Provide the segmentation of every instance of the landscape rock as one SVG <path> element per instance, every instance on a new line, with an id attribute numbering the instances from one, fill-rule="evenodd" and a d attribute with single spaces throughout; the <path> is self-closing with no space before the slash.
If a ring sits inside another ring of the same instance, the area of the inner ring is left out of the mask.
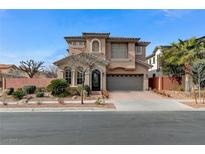
<path id="1" fill-rule="evenodd" d="M 28 103 L 28 99 L 20 99 L 22 100 L 18 101 L 18 104 L 24 104 Z"/>
<path id="2" fill-rule="evenodd" d="M 77 96 L 73 96 L 72 99 L 72 100 L 76 100 L 77 98 Z"/>

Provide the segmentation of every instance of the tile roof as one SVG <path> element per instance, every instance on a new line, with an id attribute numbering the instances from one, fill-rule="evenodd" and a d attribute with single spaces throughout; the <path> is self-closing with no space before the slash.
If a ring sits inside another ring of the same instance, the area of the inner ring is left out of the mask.
<path id="1" fill-rule="evenodd" d="M 0 69 L 6 69 L 14 66 L 15 68 L 16 66 L 12 64 L 0 64 Z"/>
<path id="2" fill-rule="evenodd" d="M 109 33 L 102 33 L 92 32 L 88 33 L 90 32 L 84 32 L 81 34 L 86 35 L 95 35 L 102 36 L 106 35 L 109 36 L 111 34 Z"/>

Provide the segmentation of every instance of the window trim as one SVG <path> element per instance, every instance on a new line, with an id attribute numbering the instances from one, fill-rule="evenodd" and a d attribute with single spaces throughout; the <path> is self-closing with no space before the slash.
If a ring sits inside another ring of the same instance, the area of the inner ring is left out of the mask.
<path id="1" fill-rule="evenodd" d="M 101 41 L 98 39 L 92 39 L 90 43 L 90 48 L 91 52 L 96 53 L 101 53 Z M 95 42 L 96 40 L 99 44 L 99 51 L 93 51 L 93 42 Z"/>
<path id="2" fill-rule="evenodd" d="M 70 84 L 72 84 L 72 69 L 70 67 L 66 67 L 64 70 L 64 79 Z M 68 76 L 67 77 L 67 75 L 68 75 Z M 70 77 L 69 78 L 69 76 L 70 76 Z"/>
<path id="3" fill-rule="evenodd" d="M 152 64 L 155 64 L 156 63 L 156 59 L 154 55 L 152 61 Z"/>
<path id="4" fill-rule="evenodd" d="M 135 55 L 142 55 L 143 51 L 143 46 L 135 46 Z M 137 52 L 138 48 L 140 51 L 141 52 Z"/>
<path id="5" fill-rule="evenodd" d="M 125 60 L 129 58 L 129 54 L 128 43 L 122 43 L 118 42 L 120 43 L 111 43 L 111 59 L 118 60 L 120 60 L 125 59 Z M 127 54 L 126 57 L 113 57 L 113 45 L 117 45 L 115 44 L 119 45 L 123 45 L 121 44 L 126 45 L 127 50 Z"/>
<path id="6" fill-rule="evenodd" d="M 69 43 L 69 46 L 75 48 L 83 48 L 85 46 L 85 42 L 83 41 L 71 41 L 73 42 Z"/>
<path id="7" fill-rule="evenodd" d="M 76 83 L 77 85 L 81 85 L 83 82 L 83 72 L 79 70 L 81 69 L 79 67 L 76 72 Z M 81 74 L 80 79 L 78 75 Z M 80 80 L 81 80 L 81 82 L 77 82 Z"/>

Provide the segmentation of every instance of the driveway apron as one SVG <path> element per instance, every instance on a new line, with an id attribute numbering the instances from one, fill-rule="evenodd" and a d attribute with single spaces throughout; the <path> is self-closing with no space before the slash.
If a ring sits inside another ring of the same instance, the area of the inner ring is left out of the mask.
<path id="1" fill-rule="evenodd" d="M 161 96 L 152 92 L 145 91 L 141 92 L 137 91 L 113 91 L 115 92 L 110 92 L 110 98 L 113 100 L 116 107 L 118 111 L 190 111 L 194 110 L 192 108 L 188 106 L 178 102 L 176 99 L 168 98 Z"/>

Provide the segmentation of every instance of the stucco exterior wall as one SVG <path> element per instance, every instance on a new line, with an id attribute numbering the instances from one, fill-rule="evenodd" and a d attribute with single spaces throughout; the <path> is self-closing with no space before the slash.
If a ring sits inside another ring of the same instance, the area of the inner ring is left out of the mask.
<path id="1" fill-rule="evenodd" d="M 121 67 L 116 68 L 111 70 L 109 69 L 107 69 L 107 74 L 147 74 L 148 73 L 148 69 L 145 67 L 137 63 L 135 64 L 135 68 L 130 70 L 127 70 Z"/>

